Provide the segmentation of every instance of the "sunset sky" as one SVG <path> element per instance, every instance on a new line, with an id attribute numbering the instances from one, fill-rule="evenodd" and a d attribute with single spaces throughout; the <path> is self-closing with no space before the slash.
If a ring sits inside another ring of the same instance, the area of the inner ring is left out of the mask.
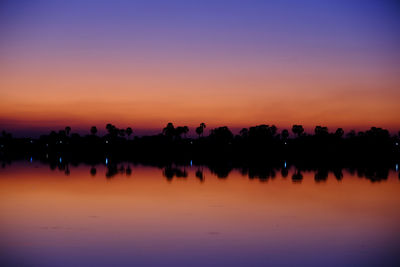
<path id="1" fill-rule="evenodd" d="M 16 133 L 43 133 L 69 125 L 76 131 L 86 133 L 93 124 L 102 130 L 108 121 L 120 127 L 131 126 L 136 134 L 157 131 L 170 121 L 177 125 L 197 126 L 202 121 L 210 127 L 226 125 L 234 129 L 262 123 L 277 125 L 280 129 L 301 123 L 308 129 L 320 123 L 330 128 L 361 129 L 371 126 L 380 126 L 393 130 L 400 130 L 400 4 L 396 1 L 348 1 L 222 1 L 218 0 L 202 1 L 144 1 L 53 1 L 40 0 L 36 1 L 0 1 L 0 128 Z"/>

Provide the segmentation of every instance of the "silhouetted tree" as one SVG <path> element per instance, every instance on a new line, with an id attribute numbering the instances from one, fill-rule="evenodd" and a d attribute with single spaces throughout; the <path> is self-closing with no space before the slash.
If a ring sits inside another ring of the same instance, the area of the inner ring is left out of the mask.
<path id="1" fill-rule="evenodd" d="M 183 126 L 183 133 L 185 136 L 186 139 L 186 136 L 189 131 L 189 127 L 187 126 Z"/>
<path id="2" fill-rule="evenodd" d="M 58 134 L 59 134 L 60 137 L 65 137 L 66 135 L 66 134 L 65 130 L 59 130 Z"/>
<path id="3" fill-rule="evenodd" d="M 126 136 L 125 135 L 125 129 L 117 129 L 118 131 L 118 135 L 122 137 Z"/>
<path id="4" fill-rule="evenodd" d="M 165 136 L 172 137 L 175 135 L 175 126 L 174 128 L 173 123 L 169 122 L 165 128 L 163 129 L 163 133 Z"/>
<path id="5" fill-rule="evenodd" d="M 128 127 L 125 132 L 126 132 L 126 134 L 128 135 L 128 139 L 130 136 L 133 132 L 132 128 L 130 127 Z"/>
<path id="6" fill-rule="evenodd" d="M 5 139 L 12 139 L 12 134 L 7 132 L 4 130 L 2 132 L 2 137 Z"/>
<path id="7" fill-rule="evenodd" d="M 292 132 L 298 136 L 301 136 L 303 134 L 304 130 L 304 129 L 302 125 L 293 125 L 292 128 Z"/>
<path id="8" fill-rule="evenodd" d="M 96 126 L 92 126 L 90 130 L 90 131 L 92 135 L 96 135 L 98 130 L 97 131 L 97 127 Z"/>
<path id="9" fill-rule="evenodd" d="M 111 123 L 107 123 L 109 124 L 106 124 L 106 130 L 107 130 L 110 135 L 114 127 Z"/>
<path id="10" fill-rule="evenodd" d="M 67 136 L 69 136 L 71 129 L 71 127 L 70 126 L 66 126 L 65 128 L 65 132 Z"/>
<path id="11" fill-rule="evenodd" d="M 357 135 L 356 134 L 355 130 L 350 130 L 352 131 L 348 132 L 346 136 L 349 138 L 353 138 Z"/>
<path id="12" fill-rule="evenodd" d="M 316 126 L 314 131 L 316 136 L 324 136 L 328 135 L 328 129 L 327 127 L 317 126 Z"/>
<path id="13" fill-rule="evenodd" d="M 343 136 L 344 132 L 342 128 L 338 128 L 335 132 L 335 136 L 342 138 L 341 137 Z"/>
<path id="14" fill-rule="evenodd" d="M 196 130 L 196 132 L 199 136 L 200 138 L 200 135 L 203 135 L 204 130 L 206 127 L 205 123 L 200 123 L 200 126 L 196 128 L 195 132 Z"/>
<path id="15" fill-rule="evenodd" d="M 282 130 L 281 135 L 283 140 L 284 140 L 288 139 L 289 135 L 289 131 L 287 129 L 283 129 L 285 130 Z"/>
<path id="16" fill-rule="evenodd" d="M 224 127 L 219 127 L 211 130 L 210 137 L 211 140 L 214 140 L 221 144 L 230 142 L 233 138 L 233 134 L 232 133 L 227 126 L 222 126 Z"/>
<path id="17" fill-rule="evenodd" d="M 117 127 L 111 124 L 109 122 L 106 126 L 106 130 L 107 130 L 109 135 L 113 137 L 117 137 L 119 134 L 120 133 L 118 128 L 115 128 Z"/>
<path id="18" fill-rule="evenodd" d="M 190 129 L 186 126 L 178 126 L 177 128 L 176 126 L 175 133 L 177 137 L 181 137 L 182 134 L 184 134 L 186 138 L 186 135 L 189 130 Z"/>
<path id="19" fill-rule="evenodd" d="M 249 138 L 253 140 L 258 142 L 262 140 L 269 139 L 271 139 L 276 133 L 277 129 L 275 126 L 271 126 L 263 124 L 261 125 L 254 126 L 249 128 L 248 134 Z"/>
<path id="20" fill-rule="evenodd" d="M 246 128 L 242 128 L 239 133 L 240 133 L 241 137 L 246 138 L 248 137 L 248 129 Z"/>
<path id="21" fill-rule="evenodd" d="M 277 127 L 275 125 L 271 125 L 273 126 L 269 127 L 269 130 L 272 136 L 276 136 L 275 135 L 277 131 Z"/>

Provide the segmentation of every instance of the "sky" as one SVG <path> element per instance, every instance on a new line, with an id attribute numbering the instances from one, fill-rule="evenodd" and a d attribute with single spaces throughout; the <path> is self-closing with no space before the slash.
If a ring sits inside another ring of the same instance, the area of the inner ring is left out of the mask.
<path id="1" fill-rule="evenodd" d="M 0 128 L 18 134 L 43 133 L 70 125 L 74 131 L 88 133 L 90 126 L 95 125 L 101 130 L 109 121 L 119 127 L 131 126 L 136 134 L 157 132 L 169 122 L 179 125 L 197 126 L 201 122 L 205 122 L 209 128 L 226 125 L 233 129 L 259 124 L 274 124 L 281 129 L 300 123 L 310 130 L 316 125 L 325 125 L 330 128 L 362 129 L 377 125 L 396 132 L 400 126 L 400 2 L 380 0 L 372 1 L 287 1 L 224 1 L 218 0 L 186 1 L 131 1 L 59 0 L 13 1 L 1 0 L 0 5 Z"/>

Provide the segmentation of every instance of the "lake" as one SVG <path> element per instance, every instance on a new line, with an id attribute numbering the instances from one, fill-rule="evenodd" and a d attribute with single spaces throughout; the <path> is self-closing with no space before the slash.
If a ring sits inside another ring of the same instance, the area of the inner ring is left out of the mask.
<path id="1" fill-rule="evenodd" d="M 105 165 L 49 166 L 33 160 L 31 162 L 21 161 L 5 164 L 0 169 L 0 266 L 233 266 L 400 266 L 400 184 L 398 166 L 389 169 L 380 174 L 379 170 L 370 172 L 348 169 L 333 171 L 298 170 L 293 166 L 284 165 L 281 169 L 243 170 L 235 169 L 219 172 L 205 166 L 179 166 L 157 167 L 119 163 L 112 166 Z"/>

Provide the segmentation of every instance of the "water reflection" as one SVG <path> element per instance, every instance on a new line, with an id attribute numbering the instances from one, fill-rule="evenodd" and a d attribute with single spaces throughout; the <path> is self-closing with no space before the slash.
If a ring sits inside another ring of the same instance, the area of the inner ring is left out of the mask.
<path id="1" fill-rule="evenodd" d="M 351 175 L 355 175 L 360 178 L 364 178 L 372 182 L 378 182 L 388 180 L 389 171 L 398 172 L 398 163 L 394 164 L 366 164 L 341 166 L 337 164 L 331 166 L 325 165 L 318 165 L 292 164 L 286 161 L 272 164 L 267 163 L 261 164 L 241 164 L 229 162 L 212 162 L 207 164 L 199 165 L 190 160 L 189 162 L 153 162 L 149 163 L 135 162 L 121 162 L 106 158 L 105 164 L 92 164 L 87 168 L 91 176 L 96 176 L 98 172 L 97 168 L 101 166 L 105 167 L 106 171 L 104 175 L 108 180 L 119 175 L 132 176 L 132 166 L 152 166 L 161 169 L 162 174 L 169 182 L 176 178 L 189 178 L 189 173 L 193 172 L 194 177 L 203 182 L 205 181 L 204 169 L 207 169 L 211 175 L 221 179 L 227 179 L 232 171 L 237 171 L 243 176 L 247 177 L 251 180 L 258 180 L 262 182 L 266 182 L 275 178 L 278 172 L 280 177 L 284 179 L 288 176 L 292 178 L 293 183 L 301 183 L 303 179 L 303 172 L 312 172 L 316 183 L 322 183 L 327 181 L 329 177 L 334 178 L 338 181 L 342 180 L 344 176 L 343 172 L 347 172 Z M 67 176 L 71 174 L 71 170 L 70 166 L 76 167 L 81 166 L 88 166 L 84 163 L 63 160 L 61 156 L 57 159 L 43 161 L 39 161 L 30 157 L 28 160 L 31 164 L 36 162 L 44 165 L 48 165 L 51 170 L 58 170 L 62 172 Z M 2 168 L 6 168 L 12 164 L 12 161 L 3 161 L 1 164 Z"/>
<path id="2" fill-rule="evenodd" d="M 109 156 L 107 166 L 104 161 L 81 163 L 63 157 L 61 163 L 58 157 L 51 161 L 42 163 L 34 158 L 30 164 L 30 157 L 23 161 L 3 161 L 0 175 L 0 266 L 250 266 L 396 266 L 400 259 L 396 250 L 400 243 L 398 227 L 400 220 L 400 182 L 394 164 L 380 166 L 368 164 L 353 166 L 295 164 L 290 162 L 241 164 L 233 162 L 202 164 L 186 162 L 158 162 L 154 164 L 134 162 L 120 162 Z"/>

